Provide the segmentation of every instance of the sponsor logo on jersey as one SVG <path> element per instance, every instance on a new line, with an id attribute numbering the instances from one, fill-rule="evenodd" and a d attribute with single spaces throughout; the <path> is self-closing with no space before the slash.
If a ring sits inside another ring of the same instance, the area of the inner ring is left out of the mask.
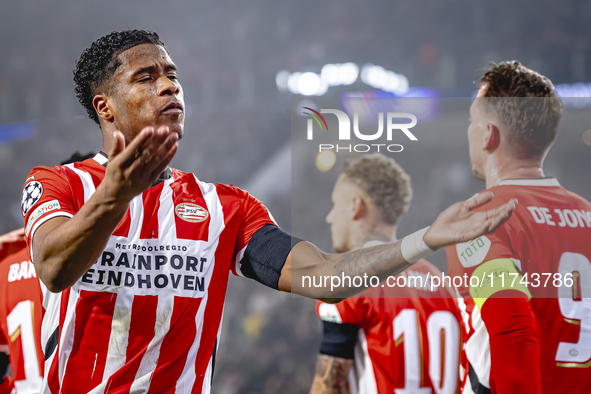
<path id="1" fill-rule="evenodd" d="M 79 283 L 86 289 L 90 289 L 94 291 L 114 291 L 122 287 L 128 287 L 150 292 L 165 288 L 183 296 L 195 297 L 197 292 L 201 297 L 206 288 L 206 277 L 211 265 L 206 257 L 186 255 L 187 246 L 169 245 L 158 245 L 144 246 L 133 244 L 126 245 L 117 243 L 114 251 L 104 251 L 99 261 L 82 276 Z M 155 253 L 140 253 L 144 251 Z"/>
<path id="2" fill-rule="evenodd" d="M 336 305 L 332 304 L 321 303 L 319 306 L 318 313 L 319 317 L 324 321 L 341 324 L 342 322 L 342 318 L 340 314 Z"/>
<path id="3" fill-rule="evenodd" d="M 39 217 L 48 212 L 59 209 L 61 208 L 58 200 L 53 200 L 43 204 L 37 208 L 31 213 L 27 226 L 25 230 L 26 235 L 28 235 L 31 228 L 33 224 Z"/>
<path id="4" fill-rule="evenodd" d="M 23 217 L 27 214 L 31 207 L 35 205 L 43 195 L 43 187 L 41 183 L 37 181 L 32 181 L 24 186 L 21 201 L 21 209 Z"/>
<path id="5" fill-rule="evenodd" d="M 490 240 L 485 236 L 481 236 L 471 241 L 463 243 L 456 244 L 456 249 L 458 257 L 463 267 L 468 268 L 476 266 L 483 262 L 492 244 Z"/>
<path id="6" fill-rule="evenodd" d="M 204 208 L 196 204 L 190 203 L 180 203 L 175 208 L 175 212 L 178 217 L 188 222 L 196 223 L 205 221 L 209 215 L 208 211 Z"/>

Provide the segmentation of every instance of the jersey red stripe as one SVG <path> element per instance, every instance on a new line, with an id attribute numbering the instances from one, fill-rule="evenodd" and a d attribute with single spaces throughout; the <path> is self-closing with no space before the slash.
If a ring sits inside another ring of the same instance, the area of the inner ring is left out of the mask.
<path id="1" fill-rule="evenodd" d="M 131 224 L 131 218 L 130 211 L 129 208 L 126 212 L 124 217 L 118 225 L 113 233 L 113 236 L 124 237 L 128 237 L 129 235 L 130 228 Z"/>
<path id="2" fill-rule="evenodd" d="M 186 174 L 173 182 L 171 186 L 173 193 L 173 205 L 177 236 L 178 239 L 198 240 L 207 241 L 209 236 L 208 232 L 210 221 L 209 211 L 203 221 L 203 216 L 197 219 L 188 211 L 189 207 L 202 212 L 198 207 L 207 211 L 207 205 L 203 196 L 200 188 L 192 174 Z M 181 198 L 180 195 L 190 195 L 192 198 Z"/>
<path id="3" fill-rule="evenodd" d="M 163 393 L 171 389 L 170 383 L 178 380 L 184 368 L 188 352 L 195 339 L 196 331 L 196 325 L 195 318 L 202 300 L 201 298 L 193 299 L 182 297 L 175 297 L 170 329 L 163 341 L 160 351 L 160 355 L 158 361 L 150 386 L 149 393 Z"/>
<path id="4" fill-rule="evenodd" d="M 210 292 L 205 311 L 203 321 L 207 321 L 209 324 L 203 326 L 200 343 L 196 359 L 195 367 L 196 379 L 192 389 L 192 394 L 201 394 L 206 371 L 214 348 L 223 311 L 224 295 L 226 291 L 228 276 L 223 273 L 230 271 L 230 266 L 225 266 L 219 263 L 224 262 L 230 263 L 234 252 L 232 248 L 224 247 L 233 243 L 232 239 L 236 238 L 238 220 L 230 221 L 229 219 L 234 212 L 233 198 L 216 186 L 220 202 L 223 208 L 224 221 L 225 227 L 219 238 L 219 243 L 216 249 L 215 256 L 216 262 L 209 287 Z M 220 293 L 214 294 L 211 290 Z"/>
<path id="5" fill-rule="evenodd" d="M 154 336 L 154 330 L 149 328 L 155 325 L 158 300 L 158 296 L 135 296 L 133 301 L 126 357 L 126 364 L 124 368 L 116 372 L 109 380 L 106 393 L 111 394 L 128 394 L 143 357 L 150 342 Z"/>
<path id="6" fill-rule="evenodd" d="M 158 239 L 158 212 L 160 205 L 160 196 L 165 182 L 162 182 L 155 187 L 149 189 L 142 194 L 143 204 L 143 221 L 139 239 Z"/>
<path id="7" fill-rule="evenodd" d="M 116 293 L 96 292 L 81 290 L 75 311 L 75 330 L 72 348 L 67 367 L 68 371 L 64 378 L 61 392 L 88 392 L 102 382 L 111 330 L 113 314 L 117 295 Z"/>

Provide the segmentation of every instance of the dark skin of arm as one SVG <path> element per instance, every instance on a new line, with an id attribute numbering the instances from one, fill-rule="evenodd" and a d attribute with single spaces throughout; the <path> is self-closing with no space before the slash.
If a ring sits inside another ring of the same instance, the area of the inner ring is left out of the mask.
<path id="1" fill-rule="evenodd" d="M 95 263 L 104 249 L 112 233 L 125 214 L 132 199 L 150 187 L 171 161 L 178 148 L 176 133 L 170 133 L 165 125 L 155 131 L 150 127 L 145 128 L 126 146 L 123 135 L 116 130 L 104 179 L 91 197 L 72 218 L 56 217 L 42 224 L 35 233 L 32 241 L 33 261 L 39 277 L 50 291 L 59 292 L 70 287 Z M 360 292 L 363 288 L 338 287 L 331 292 L 327 289 L 298 287 L 292 287 L 292 283 L 299 284 L 302 276 L 347 275 L 377 275 L 381 280 L 398 273 L 411 265 L 403 259 L 400 249 L 400 241 L 341 254 L 326 254 L 309 242 L 301 242 L 295 246 L 287 258 L 279 280 L 279 290 L 334 302 Z M 473 239 L 485 233 L 492 232 L 506 220 L 514 209 L 516 201 L 511 201 L 495 209 L 485 212 L 470 212 L 471 209 L 491 199 L 493 193 L 483 193 L 470 200 L 454 204 L 440 215 L 424 236 L 424 241 L 432 249 Z"/>
<path id="2" fill-rule="evenodd" d="M 353 360 L 329 356 L 327 355 L 319 354 L 317 358 L 316 370 L 310 394 L 349 394 L 349 390 L 347 378 L 349 371 L 353 364 Z"/>

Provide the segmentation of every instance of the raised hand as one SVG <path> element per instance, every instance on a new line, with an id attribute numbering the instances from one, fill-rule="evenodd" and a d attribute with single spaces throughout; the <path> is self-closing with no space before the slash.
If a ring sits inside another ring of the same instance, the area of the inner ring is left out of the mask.
<path id="1" fill-rule="evenodd" d="M 14 230 L 6 234 L 0 236 L 0 260 L 9 255 L 15 253 L 19 251 L 26 246 L 26 239 L 24 227 L 19 229 Z"/>
<path id="2" fill-rule="evenodd" d="M 164 171 L 172 159 L 178 148 L 178 133 L 170 133 L 167 126 L 162 126 L 155 132 L 153 127 L 145 127 L 132 141 L 126 148 L 123 134 L 115 130 L 113 148 L 109 155 L 109 160 L 102 186 L 106 197 L 119 201 L 127 202 L 150 187 L 162 171 Z"/>
<path id="3" fill-rule="evenodd" d="M 512 199 L 508 202 L 496 208 L 486 211 L 473 211 L 471 210 L 485 203 L 493 198 L 493 192 L 485 192 L 477 195 L 468 200 L 454 204 L 441 213 L 425 234 L 423 240 L 431 249 L 435 250 L 441 247 L 471 240 L 480 236 L 494 231 L 509 218 L 515 208 L 517 203 L 517 199 Z"/>

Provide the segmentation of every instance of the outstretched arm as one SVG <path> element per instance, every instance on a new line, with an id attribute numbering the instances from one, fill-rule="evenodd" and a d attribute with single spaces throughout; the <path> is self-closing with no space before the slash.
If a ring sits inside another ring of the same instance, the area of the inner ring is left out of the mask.
<path id="1" fill-rule="evenodd" d="M 174 156 L 178 146 L 176 133 L 169 133 L 168 128 L 163 126 L 157 132 L 150 127 L 144 129 L 126 148 L 123 136 L 120 132 L 115 132 L 115 143 L 110 156 L 104 179 L 97 188 L 95 192 L 76 214 L 71 218 L 58 217 L 51 219 L 39 226 L 32 240 L 32 259 L 39 277 L 51 292 L 59 292 L 73 285 L 90 267 L 99 257 L 107 243 L 110 236 L 123 217 L 133 197 L 148 189 Z"/>
<path id="2" fill-rule="evenodd" d="M 324 287 L 304 286 L 303 280 L 309 277 L 328 278 L 329 284 L 332 277 L 353 276 L 367 277 L 376 276 L 382 281 L 389 276 L 397 274 L 407 268 L 416 260 L 412 258 L 413 247 L 409 256 L 409 238 L 392 243 L 353 251 L 341 254 L 325 254 L 309 242 L 300 242 L 291 251 L 286 260 L 279 279 L 278 290 L 296 293 L 307 297 L 333 301 L 352 296 L 364 290 L 366 287 L 353 287 L 350 282 L 344 280 L 337 286 Z M 471 211 L 493 198 L 492 192 L 484 192 L 466 201 L 454 204 L 440 214 L 436 220 L 426 232 L 422 240 L 423 246 L 435 250 L 444 246 L 468 241 L 477 237 L 494 231 L 509 217 L 515 208 L 517 200 L 513 199 L 497 208 L 482 212 Z M 406 242 L 406 254 L 400 247 Z"/>
<path id="3" fill-rule="evenodd" d="M 319 354 L 317 358 L 316 369 L 314 378 L 310 394 L 349 394 L 349 389 L 347 379 L 349 371 L 353 363 L 353 359 L 348 359 Z"/>

